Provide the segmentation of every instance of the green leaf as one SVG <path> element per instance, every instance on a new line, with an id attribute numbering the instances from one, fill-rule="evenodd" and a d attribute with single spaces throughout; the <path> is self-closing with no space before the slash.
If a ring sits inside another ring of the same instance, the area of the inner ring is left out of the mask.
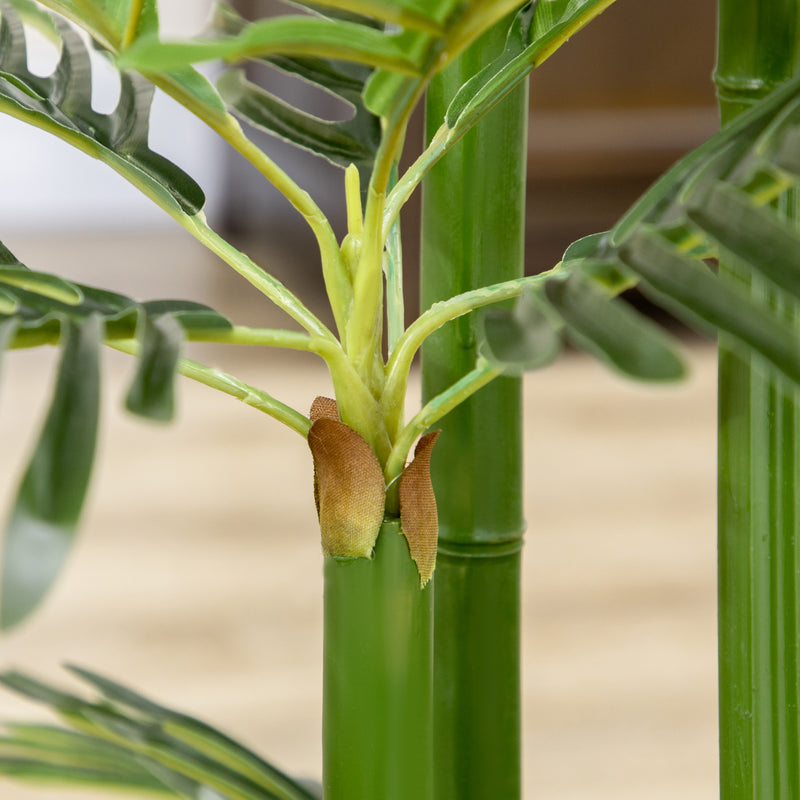
<path id="1" fill-rule="evenodd" d="M 9 267 L 0 267 L 0 285 L 19 287 L 47 298 L 51 298 L 68 305 L 77 305 L 82 302 L 83 296 L 79 288 L 75 285 L 57 276 L 44 273 L 34 272 L 21 265 Z"/>
<path id="2" fill-rule="evenodd" d="M 800 249 L 800 232 L 779 219 L 767 206 L 791 189 L 800 188 L 800 174 L 789 169 L 800 139 L 796 139 L 796 123 L 800 118 L 800 76 L 785 83 L 683 159 L 654 184 L 609 233 L 587 237 L 569 247 L 555 274 L 583 273 L 613 295 L 630 286 L 632 274 L 652 299 L 699 329 L 729 333 L 732 343 L 761 355 L 764 361 L 797 383 L 800 365 L 800 337 L 767 302 L 753 297 L 732 279 L 720 280 L 700 259 L 717 257 L 720 250 L 734 254 L 751 272 L 796 295 L 800 289 L 796 256 Z"/>
<path id="3" fill-rule="evenodd" d="M 705 181 L 709 180 L 709 168 L 712 164 L 718 171 L 718 180 L 730 180 L 739 176 L 731 174 L 736 162 L 748 162 L 748 156 L 756 155 L 760 136 L 770 129 L 771 123 L 800 95 L 800 75 L 779 87 L 766 98 L 738 117 L 707 141 L 679 161 L 642 196 L 613 228 L 609 235 L 609 244 L 619 246 L 641 224 L 672 225 L 685 219 L 686 188 L 692 185 L 699 172 L 704 172 Z"/>
<path id="4" fill-rule="evenodd" d="M 383 23 L 391 23 L 406 28 L 416 29 L 434 33 L 440 32 L 451 2 L 445 2 L 434 0 L 311 0 L 311 2 L 295 3 L 310 9 L 320 9 L 323 14 L 333 13 L 340 19 L 344 13 L 351 17 L 367 17 Z"/>
<path id="5" fill-rule="evenodd" d="M 163 706 L 116 682 L 88 670 L 69 665 L 70 671 L 100 691 L 107 700 L 116 705 L 127 707 L 158 723 L 174 738 L 229 767 L 281 796 L 282 791 L 288 797 L 297 800 L 308 800 L 308 796 L 296 783 L 253 752 L 207 724 L 192 717 Z"/>
<path id="6" fill-rule="evenodd" d="M 21 266 L 21 262 L 16 257 L 1 241 L 0 243 L 0 266 Z"/>
<path id="7" fill-rule="evenodd" d="M 562 258 L 562 262 L 568 262 L 580 259 L 591 258 L 595 257 L 596 255 L 604 245 L 608 237 L 608 232 L 600 232 L 585 236 L 575 241 L 567 247 Z"/>
<path id="8" fill-rule="evenodd" d="M 0 315 L 13 315 L 17 310 L 19 306 L 18 301 L 14 297 L 0 289 Z"/>
<path id="9" fill-rule="evenodd" d="M 232 326 L 228 319 L 208 306 L 194 301 L 169 299 L 170 300 L 154 300 L 142 302 L 141 306 L 149 316 L 156 317 L 167 315 L 174 318 L 187 333 L 215 330 L 230 330 Z"/>
<path id="10" fill-rule="evenodd" d="M 153 760 L 143 760 L 144 767 L 164 785 L 170 787 L 178 796 L 195 800 L 231 800 L 228 796 L 217 791 L 200 782 L 188 777 Z"/>
<path id="11" fill-rule="evenodd" d="M 64 349 L 55 394 L 37 449 L 22 483 L 7 531 L 0 586 L 0 626 L 9 627 L 22 619 L 41 600 L 65 560 L 74 534 L 90 475 L 98 413 L 99 347 L 102 342 L 133 339 L 139 331 L 142 347 L 133 384 L 128 395 L 128 409 L 151 419 L 166 420 L 172 417 L 174 404 L 174 377 L 183 338 L 214 339 L 214 332 L 231 330 L 231 322 L 205 305 L 189 301 L 166 300 L 141 303 L 119 294 L 69 282 L 55 276 L 27 269 L 0 243 L 0 261 L 14 265 L 0 267 L 0 352 L 10 347 L 26 347 L 63 342 Z"/>
<path id="12" fill-rule="evenodd" d="M 673 381 L 685 376 L 684 364 L 671 345 L 667 337 L 658 327 L 636 312 L 626 303 L 604 292 L 577 271 L 564 278 L 554 277 L 545 283 L 545 294 L 549 302 L 565 322 L 567 335 L 574 343 L 632 378 L 650 381 Z"/>
<path id="13" fill-rule="evenodd" d="M 446 112 L 445 123 L 449 129 L 460 130 L 470 128 L 478 119 L 507 95 L 539 64 L 571 36 L 609 6 L 614 0 L 538 0 L 527 4 L 518 13 L 511 26 L 503 53 L 462 86 L 451 102 Z"/>
<path id="14" fill-rule="evenodd" d="M 17 725 L 7 725 L 7 735 L 0 737 L 0 773 L 16 779 L 36 784 L 46 783 L 120 789 L 174 797 L 173 793 L 133 756 L 121 747 L 88 735 L 45 725 Z"/>
<path id="15" fill-rule="evenodd" d="M 795 176 L 800 176 L 800 97 L 787 103 L 771 124 L 760 137 L 756 145 L 757 152 L 763 159 L 772 163 L 780 169 L 790 173 Z"/>
<path id="16" fill-rule="evenodd" d="M 17 327 L 9 346 L 23 347 L 56 342 L 60 333 L 60 324 L 69 322 L 79 324 L 93 315 L 103 318 L 106 341 L 135 338 L 140 317 L 147 319 L 169 316 L 179 324 L 185 338 L 209 339 L 209 332 L 230 330 L 232 325 L 230 321 L 206 305 L 190 301 L 170 300 L 147 301 L 143 303 L 113 292 L 70 282 L 56 276 L 28 269 L 17 262 L 14 268 L 0 267 L 0 285 L 5 286 L 1 291 L 9 308 L 0 307 L 0 323 L 13 318 Z M 3 276 L 8 269 L 15 279 L 3 285 Z"/>
<path id="17" fill-rule="evenodd" d="M 232 800 L 284 800 L 284 798 L 253 782 L 248 778 L 181 743 L 168 734 L 160 727 L 121 714 L 97 705 L 86 709 L 81 716 L 103 736 L 108 736 L 112 740 L 145 758 L 147 762 L 169 770 L 207 787 Z"/>
<path id="18" fill-rule="evenodd" d="M 62 691 L 18 672 L 0 674 L 0 682 L 15 692 L 52 707 L 67 722 L 104 748 L 109 746 L 120 749 L 125 756 L 120 762 L 125 770 L 133 762 L 182 795 L 200 800 L 217 797 L 227 800 L 313 800 L 313 796 L 289 778 L 270 767 L 271 771 L 254 769 L 266 763 L 211 727 L 154 703 L 120 685 L 92 673 L 72 667 L 74 673 L 100 688 L 105 696 L 100 702 L 89 702 L 74 694 Z M 194 740 L 181 741 L 174 733 L 181 726 L 194 733 Z M 90 744 L 89 749 L 92 758 L 103 756 L 107 750 L 94 752 Z M 78 763 L 85 763 L 87 747 L 83 745 Z M 124 712 L 126 706 L 135 710 L 134 716 Z M 249 762 L 241 759 L 240 752 L 249 757 Z"/>
<path id="19" fill-rule="evenodd" d="M 153 318 L 144 314 L 140 324 L 141 329 L 140 340 L 141 348 L 136 375 L 126 398 L 126 407 L 128 411 L 153 420 L 169 422 L 174 417 L 174 384 L 183 336 L 183 329 L 172 315 L 164 315 Z"/>
<path id="20" fill-rule="evenodd" d="M 320 119 L 296 108 L 246 79 L 244 71 L 230 68 L 218 81 L 218 88 L 232 111 L 252 125 L 323 157 L 337 165 L 346 167 L 353 162 L 359 169 L 362 185 L 366 191 L 373 161 L 381 140 L 381 120 L 367 110 L 361 95 L 372 70 L 364 65 L 318 57 L 297 57 L 274 55 L 256 59 L 302 80 L 340 99 L 354 109 L 352 117 L 344 120 L 328 120 Z M 213 31 L 226 36 L 236 36 L 249 24 L 229 6 L 219 6 L 212 24 Z"/>
<path id="21" fill-rule="evenodd" d="M 13 6 L 22 21 L 32 25 L 52 41 L 57 41 L 59 37 L 57 29 L 52 15 L 33 0 L 5 0 L 9 5 Z"/>
<path id="22" fill-rule="evenodd" d="M 39 604 L 58 574 L 70 550 L 89 481 L 94 457 L 99 411 L 99 349 L 102 333 L 102 323 L 98 317 L 91 316 L 80 325 L 71 324 L 64 327 L 63 351 L 55 391 L 44 427 L 18 493 L 3 545 L 2 582 L 0 589 L 0 627 L 9 628 L 19 623 Z"/>
<path id="23" fill-rule="evenodd" d="M 771 309 L 758 305 L 734 284 L 719 280 L 703 263 L 682 255 L 651 229 L 643 226 L 630 236 L 619 252 L 620 258 L 642 278 L 644 288 L 663 306 L 672 310 L 691 324 L 727 332 L 735 340 L 761 355 L 795 382 L 800 382 L 800 340 L 792 327 L 780 321 Z"/>
<path id="24" fill-rule="evenodd" d="M 257 21 L 246 26 L 236 36 L 213 40 L 199 39 L 183 43 L 164 43 L 150 37 L 140 39 L 117 60 L 121 68 L 158 71 L 180 69 L 195 63 L 216 59 L 231 61 L 274 55 L 313 56 L 346 60 L 415 75 L 418 68 L 392 37 L 365 26 L 337 20 L 287 15 Z"/>
<path id="25" fill-rule="evenodd" d="M 707 234 L 714 238 L 727 251 L 762 273 L 780 288 L 800 297 L 800 264 L 797 259 L 800 248 L 800 232 L 767 208 L 759 208 L 744 191 L 725 184 L 716 184 L 700 195 L 691 199 L 686 215 Z"/>
<path id="26" fill-rule="evenodd" d="M 530 291 L 521 296 L 512 309 L 489 309 L 480 315 L 478 325 L 479 351 L 482 356 L 509 375 L 518 375 L 523 372 L 540 368 L 552 362 L 561 351 L 561 339 L 558 322 L 554 320 L 535 293 Z"/>
<path id="27" fill-rule="evenodd" d="M 18 325 L 18 321 L 14 319 L 3 319 L 0 316 L 0 368 L 2 367 L 2 361 L 5 351 L 9 346 L 14 337 Z M 2 313 L 2 297 L 0 297 L 0 313 Z M 2 375 L 1 368 L 0 370 L 0 378 Z"/>
<path id="28" fill-rule="evenodd" d="M 91 106 L 91 66 L 85 45 L 70 25 L 63 20 L 56 20 L 61 42 L 61 57 L 52 75 L 43 77 L 34 74 L 27 67 L 26 43 L 22 23 L 10 5 L 3 2 L 0 6 L 0 42 L 0 111 L 46 130 L 112 167 L 162 206 L 174 212 L 196 214 L 204 205 L 204 196 L 199 186 L 177 166 L 150 150 L 147 142 L 148 120 L 153 91 L 152 85 L 139 75 L 120 75 L 120 97 L 116 109 L 108 115 L 97 112 Z"/>
<path id="29" fill-rule="evenodd" d="M 275 96 L 246 80 L 244 72 L 239 70 L 230 70 L 222 77 L 218 85 L 222 96 L 236 114 L 254 126 L 319 155 L 344 168 L 351 163 L 358 165 L 371 165 L 380 141 L 380 124 L 377 118 L 363 110 L 351 119 L 343 121 L 326 121 L 296 109 Z"/>

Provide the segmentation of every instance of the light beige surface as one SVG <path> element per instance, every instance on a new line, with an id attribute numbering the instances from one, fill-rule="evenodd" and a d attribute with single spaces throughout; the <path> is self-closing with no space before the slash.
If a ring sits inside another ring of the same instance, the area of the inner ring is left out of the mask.
<path id="1" fill-rule="evenodd" d="M 526 800 L 708 800 L 716 795 L 714 420 L 715 364 L 711 347 L 692 350 L 693 378 L 679 388 L 647 389 L 618 379 L 584 357 L 573 355 L 526 379 L 526 510 L 529 528 L 525 557 L 524 706 Z M 0 640 L 0 667 L 18 666 L 51 678 L 62 678 L 58 664 L 66 660 L 96 669 L 223 727 L 293 772 L 317 775 L 320 761 L 321 569 L 311 490 L 311 459 L 300 437 L 232 400 L 185 381 L 181 386 L 180 419 L 167 429 L 132 420 L 118 411 L 130 366 L 124 357 L 109 353 L 101 453 L 82 536 L 71 564 L 45 607 L 26 627 Z M 6 508 L 48 390 L 52 353 L 10 353 L 5 360 L 0 405 L 0 507 Z M 171 270 L 163 274 L 133 246 L 106 253 L 102 243 L 64 251 L 66 275 L 86 269 L 85 279 L 127 290 L 119 276 L 148 272 L 154 295 L 180 294 L 177 284 L 237 301 L 198 260 L 197 251 L 163 240 L 157 247 L 171 258 Z M 323 372 L 307 357 L 300 355 L 261 362 L 240 360 L 239 373 L 301 409 L 330 388 Z M 84 792 L 23 790 L 0 779 L 1 800 L 84 800 Z M 38 710 L 0 693 L 0 718 L 31 717 Z M 53 247 L 29 242 L 18 254 L 40 269 Z M 247 312 L 260 320 L 260 305 Z"/>
<path id="2" fill-rule="evenodd" d="M 715 795 L 714 492 L 714 361 L 710 348 L 692 352 L 693 376 L 684 386 L 655 392 L 621 381 L 582 357 L 572 356 L 527 380 L 527 512 L 529 527 L 525 566 L 524 704 L 526 799 L 535 800 L 707 799 Z M 179 423 L 163 430 L 127 418 L 118 412 L 126 362 L 112 357 L 99 471 L 78 551 L 45 609 L 25 628 L 0 641 L 0 666 L 16 665 L 55 678 L 64 660 L 95 668 L 216 723 L 295 772 L 317 774 L 319 762 L 320 648 L 320 564 L 311 493 L 311 465 L 303 440 L 234 401 L 188 383 L 182 387 Z M 0 412 L 0 487 L 7 506 L 11 477 L 33 432 L 31 415 L 46 387 L 45 353 L 8 356 Z M 303 408 L 326 385 L 325 376 L 299 357 L 282 361 L 274 376 L 264 368 L 264 384 Z M 80 793 L 26 791 L 0 781 L 2 800 L 83 797 Z M 31 716 L 30 707 L 2 694 L 0 716 Z"/>

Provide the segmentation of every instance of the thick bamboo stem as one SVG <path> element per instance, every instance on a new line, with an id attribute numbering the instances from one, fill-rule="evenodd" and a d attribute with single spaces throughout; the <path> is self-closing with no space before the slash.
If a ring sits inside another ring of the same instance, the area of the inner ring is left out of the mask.
<path id="1" fill-rule="evenodd" d="M 435 724 L 437 800 L 515 800 L 520 796 L 519 593 L 520 554 L 523 525 L 521 506 L 521 387 L 518 379 L 498 378 L 444 418 L 433 461 L 433 479 L 439 507 L 440 545 L 435 580 Z M 523 261 L 527 85 L 506 99 L 431 170 L 424 187 L 423 204 L 422 308 L 474 288 L 522 276 Z M 473 368 L 477 356 L 472 314 L 449 323 L 423 346 L 423 399 L 430 400 Z M 503 25 L 487 34 L 433 82 L 427 102 L 428 138 L 435 133 L 452 94 L 504 45 Z"/>
<path id="2" fill-rule="evenodd" d="M 800 796 L 800 538 L 800 392 L 779 379 L 766 377 L 756 357 L 733 353 L 721 339 L 719 363 L 719 643 L 721 800 L 786 800 Z M 719 54 L 716 75 L 723 125 L 797 71 L 800 48 L 800 4 L 795 0 L 761 0 L 754 2 L 720 0 Z M 777 313 L 800 324 L 800 305 L 762 279 L 751 278 L 737 264 L 723 260 L 719 270 L 724 279 L 749 285 L 752 294 L 770 302 Z M 799 220 L 797 194 L 781 197 L 778 206 L 788 219 Z"/>
<path id="3" fill-rule="evenodd" d="M 432 737 L 432 584 L 421 590 L 419 575 L 397 521 L 384 522 L 372 560 L 325 558 L 324 627 L 323 783 L 325 800 L 433 800 Z"/>

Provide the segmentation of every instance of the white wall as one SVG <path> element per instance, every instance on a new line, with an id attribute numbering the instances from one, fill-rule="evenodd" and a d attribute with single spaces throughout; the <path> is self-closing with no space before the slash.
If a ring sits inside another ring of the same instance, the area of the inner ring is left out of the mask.
<path id="1" fill-rule="evenodd" d="M 172 224 L 162 211 L 140 195 L 112 170 L 45 133 L 0 114 L 0 239 L 4 232 L 33 232 L 45 227 L 48 231 L 153 228 Z M 201 184 L 208 198 L 207 213 L 213 217 L 219 201 L 223 164 L 223 146 L 216 136 L 168 98 L 157 95 L 152 113 L 150 139 L 151 148 L 175 161 Z M 192 35 L 202 29 L 210 7 L 210 0 L 161 0 L 162 33 L 173 38 Z M 95 67 L 94 105 L 108 111 L 113 106 L 116 89 L 112 70 L 103 71 L 101 60 Z M 56 55 L 45 43 L 31 39 L 30 46 L 35 71 L 46 74 L 52 67 Z"/>

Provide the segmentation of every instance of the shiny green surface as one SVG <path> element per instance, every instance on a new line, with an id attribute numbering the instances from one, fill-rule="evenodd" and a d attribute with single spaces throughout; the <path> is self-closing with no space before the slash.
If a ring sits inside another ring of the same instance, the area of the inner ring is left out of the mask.
<path id="1" fill-rule="evenodd" d="M 495 543 L 473 547 L 461 543 L 450 548 L 443 544 L 439 550 L 436 575 L 436 637 L 435 644 L 436 706 L 435 723 L 437 799 L 499 798 L 510 799 L 520 797 L 520 663 L 519 654 L 521 539 L 504 546 Z"/>
<path id="2" fill-rule="evenodd" d="M 721 800 L 786 800 L 800 796 L 800 709 L 797 702 L 800 683 L 800 496 L 797 486 L 800 469 L 800 392 L 778 379 L 766 377 L 755 356 L 735 356 L 721 339 L 719 366 L 719 641 Z M 723 121 L 728 122 L 781 82 L 798 72 L 800 5 L 796 0 L 771 0 L 745 3 L 721 0 L 719 58 L 716 75 Z M 727 280 L 747 284 L 752 295 L 769 300 L 778 315 L 800 326 L 800 305 L 762 278 L 749 278 L 733 261 L 723 261 L 720 268 Z M 788 220 L 798 221 L 797 194 L 782 197 L 778 205 Z"/>
<path id="3" fill-rule="evenodd" d="M 513 800 L 520 796 L 519 633 L 519 550 L 524 525 L 521 506 L 521 391 L 519 379 L 500 377 L 446 417 L 433 457 L 432 472 L 439 510 L 440 553 L 435 576 L 435 724 L 437 800 Z M 523 261 L 527 84 L 514 91 L 432 170 L 425 185 L 423 198 L 422 303 L 424 309 L 438 300 L 480 286 L 521 276 Z M 432 336 L 423 349 L 423 394 L 427 400 L 472 368 L 477 353 L 473 316 L 456 320 Z M 459 86 L 503 45 L 503 33 L 496 31 L 483 39 L 434 83 L 428 97 L 429 137 Z"/>
<path id="4" fill-rule="evenodd" d="M 419 576 L 397 522 L 383 524 L 373 559 L 325 559 L 324 624 L 323 786 L 325 800 L 433 800 L 432 743 L 432 584 L 421 590 Z"/>
<path id="5" fill-rule="evenodd" d="M 524 253 L 525 144 L 527 125 L 527 83 L 507 98 L 434 167 L 423 186 L 422 308 L 470 289 L 522 276 Z M 518 482 L 521 471 L 520 410 L 521 406 L 520 380 L 504 377 L 493 382 L 445 418 L 433 463 L 433 475 L 440 512 L 440 539 L 465 542 L 505 540 L 518 537 L 523 526 Z M 452 322 L 430 337 L 423 348 L 423 393 L 426 401 L 451 385 L 474 366 L 476 354 L 475 315 L 467 315 Z M 483 39 L 434 82 L 427 98 L 428 118 L 434 128 L 441 118 L 451 96 L 490 54 L 502 47 L 504 34 L 500 31 Z"/>

